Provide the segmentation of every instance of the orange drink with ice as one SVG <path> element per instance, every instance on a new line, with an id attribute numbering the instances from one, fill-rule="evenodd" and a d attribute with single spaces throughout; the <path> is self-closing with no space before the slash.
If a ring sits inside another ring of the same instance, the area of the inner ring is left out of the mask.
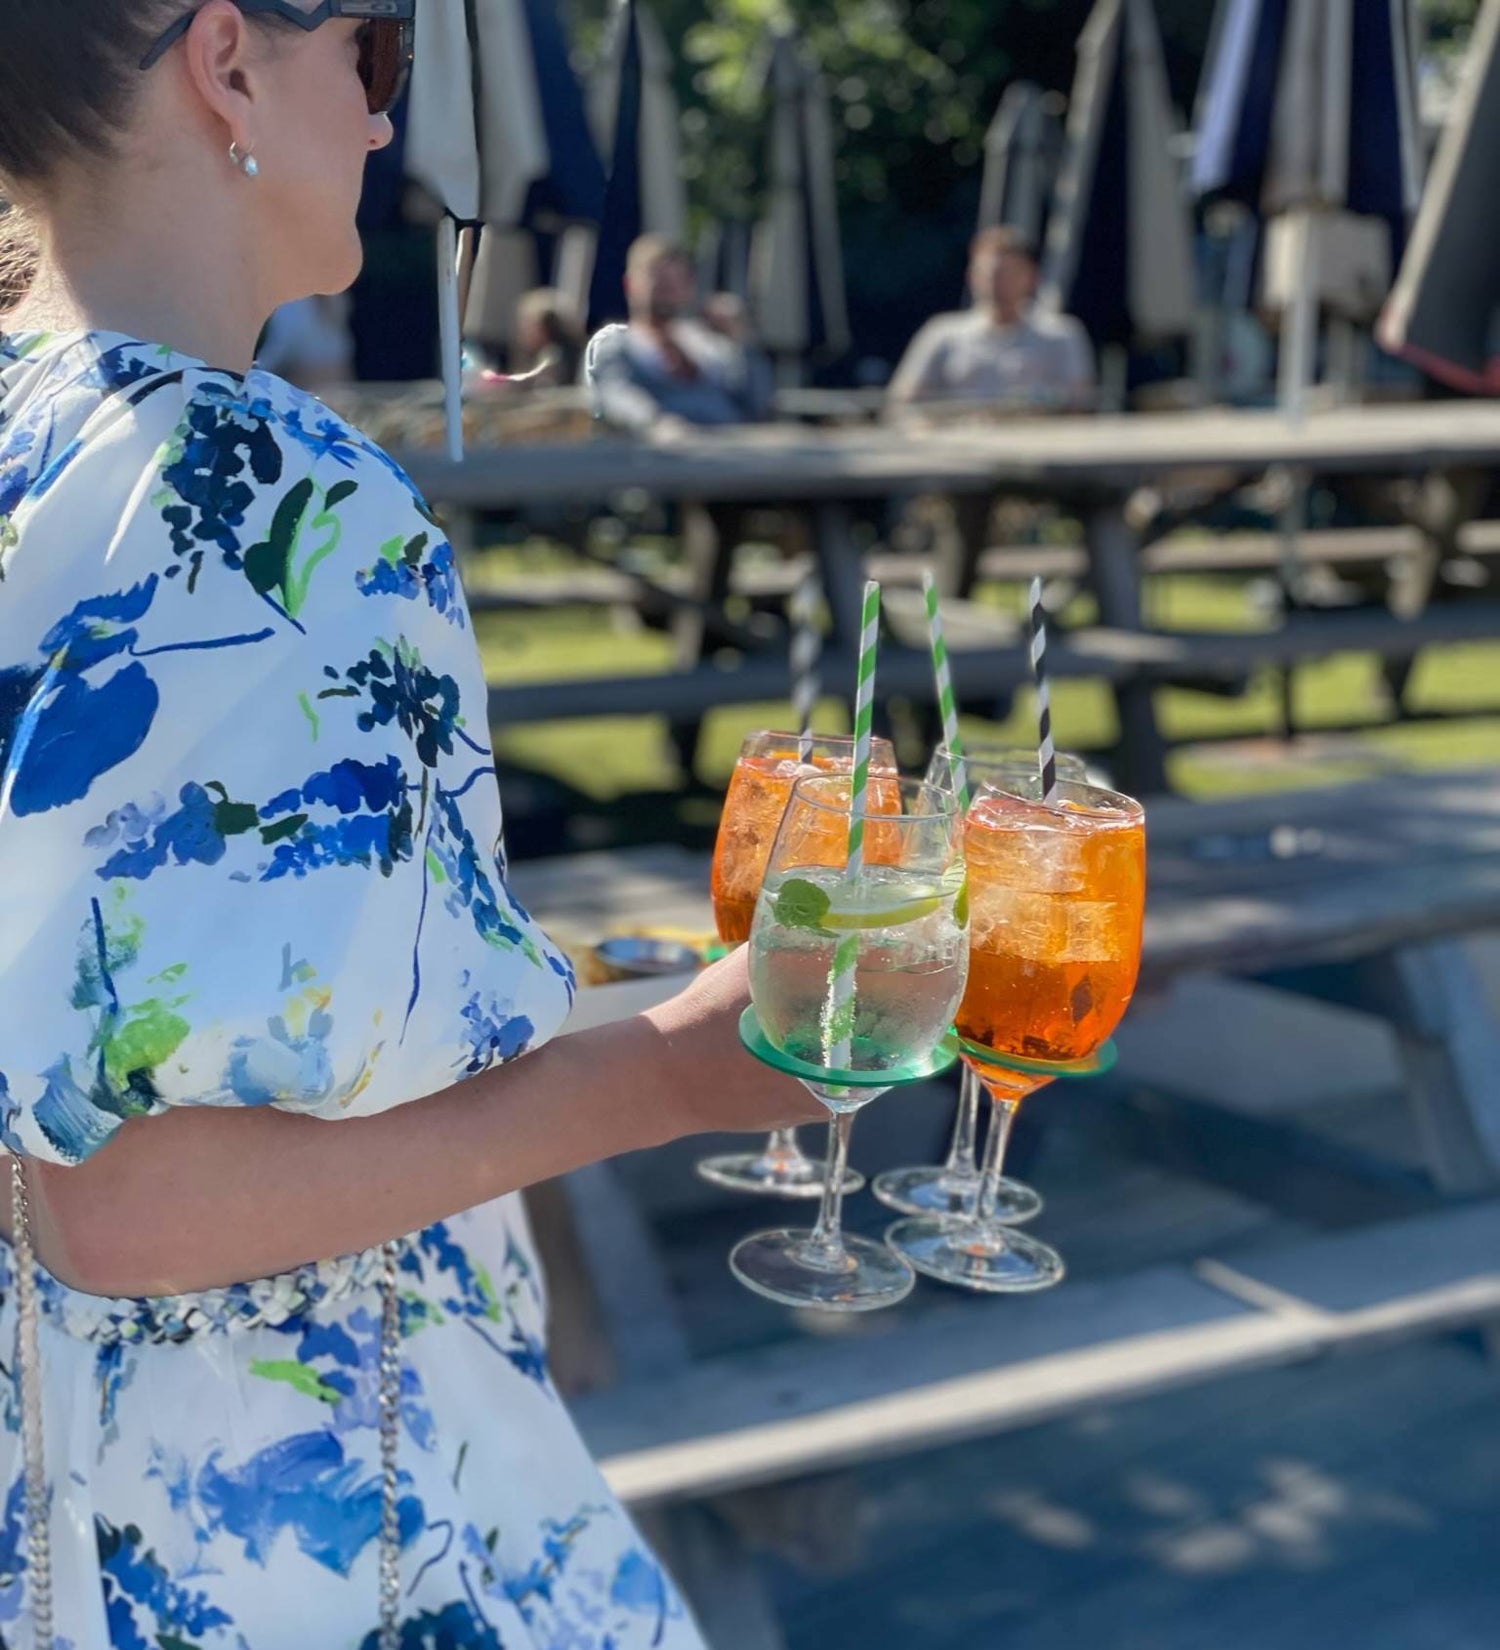
<path id="1" fill-rule="evenodd" d="M 1144 811 L 1132 799 L 1085 785 L 1062 784 L 1056 807 L 1038 799 L 987 787 L 973 800 L 966 824 L 965 853 L 969 877 L 971 945 L 968 985 L 957 1019 L 958 1034 L 968 1044 L 1033 1061 L 1072 1062 L 1089 1058 L 1103 1046 L 1123 1017 L 1134 990 L 1140 961 L 1145 889 Z"/>
<path id="2" fill-rule="evenodd" d="M 711 897 L 719 938 L 729 945 L 747 941 L 771 851 L 796 780 L 814 773 L 849 773 L 853 765 L 853 739 L 836 736 L 800 737 L 795 733 L 761 732 L 746 738 L 732 775 L 720 821 L 711 874 Z M 872 740 L 871 776 L 895 775 L 895 753 L 888 740 Z M 829 820 L 826 859 L 815 851 L 810 863 L 842 864 L 844 842 L 836 821 Z"/>

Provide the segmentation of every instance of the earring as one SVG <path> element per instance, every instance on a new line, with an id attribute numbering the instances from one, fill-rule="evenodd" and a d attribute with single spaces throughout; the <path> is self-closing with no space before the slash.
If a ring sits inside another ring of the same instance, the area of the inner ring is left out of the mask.
<path id="1" fill-rule="evenodd" d="M 241 157 L 237 142 L 232 142 L 229 149 L 229 158 L 232 165 L 241 170 L 248 179 L 255 179 L 259 174 L 260 169 L 258 162 L 253 154 L 248 153 Z"/>

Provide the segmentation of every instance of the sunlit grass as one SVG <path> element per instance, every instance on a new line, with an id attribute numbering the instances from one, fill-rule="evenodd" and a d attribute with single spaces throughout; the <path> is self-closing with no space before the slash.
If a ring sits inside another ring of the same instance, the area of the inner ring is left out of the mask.
<path id="1" fill-rule="evenodd" d="M 1495 715 L 1450 722 L 1373 726 L 1352 735 L 1316 736 L 1318 729 L 1387 721 L 1391 705 L 1377 658 L 1343 654 L 1296 670 L 1292 697 L 1298 726 L 1313 736 L 1286 750 L 1278 740 L 1282 710 L 1281 673 L 1266 670 L 1237 698 L 1166 688 L 1157 696 L 1161 726 L 1173 742 L 1237 737 L 1246 745 L 1200 745 L 1172 753 L 1173 783 L 1189 795 L 1214 796 L 1349 780 L 1394 771 L 1500 762 L 1500 643 L 1449 646 L 1421 658 L 1408 698 L 1418 710 L 1493 710 Z M 672 639 L 607 610 L 576 607 L 542 612 L 479 615 L 476 626 L 488 678 L 495 683 L 541 681 L 572 676 L 647 673 L 672 668 Z M 550 775 L 599 802 L 677 787 L 683 779 L 662 718 L 602 718 L 495 729 L 501 759 Z M 1245 580 L 1184 576 L 1153 580 L 1145 595 L 1151 621 L 1170 628 L 1245 631 L 1270 623 Z M 1060 746 L 1105 750 L 1116 735 L 1111 693 L 1102 683 L 1059 682 L 1054 689 L 1054 719 Z M 698 776 L 711 784 L 726 779 L 744 731 L 788 723 L 790 705 L 776 703 L 724 708 L 707 716 Z M 566 560 L 527 548 L 483 557 L 481 578 L 518 577 L 568 566 Z M 968 734 L 1023 744 L 1033 736 L 1031 696 L 1025 692 L 1002 724 L 965 721 Z M 1022 596 L 1015 587 L 992 587 L 983 599 L 1014 612 Z M 1086 619 L 1092 604 L 1080 597 L 1068 618 Z M 822 725 L 836 726 L 843 712 L 830 702 Z"/>

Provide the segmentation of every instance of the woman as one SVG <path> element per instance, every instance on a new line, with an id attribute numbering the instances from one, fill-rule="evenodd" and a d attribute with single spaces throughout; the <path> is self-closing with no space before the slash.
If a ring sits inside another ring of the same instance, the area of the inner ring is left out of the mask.
<path id="1" fill-rule="evenodd" d="M 25 211 L 34 268 L 0 335 L 0 1131 L 21 1170 L 0 1346 L 23 1324 L 20 1398 L 6 1382 L 0 1639 L 14 1647 L 340 1650 L 379 1645 L 617 1650 L 698 1645 L 694 1625 L 585 1455 L 546 1376 L 541 1286 L 515 1190 L 586 1162 L 707 1127 L 761 1129 L 803 1109 L 736 1049 L 744 965 L 723 963 L 671 1004 L 607 1031 L 557 1039 L 575 989 L 570 968 L 507 892 L 482 676 L 448 545 L 400 472 L 320 404 L 250 366 L 257 334 L 277 305 L 348 285 L 360 262 L 353 220 L 365 155 L 387 143 L 410 3 L 360 0 L 6 0 L 0 56 L 0 190 Z M 28 1237 L 41 1261 L 37 1334 L 25 1334 Z M 46 1450 L 27 1482 L 21 1438 Z M 40 1430 L 18 1413 L 40 1391 Z"/>

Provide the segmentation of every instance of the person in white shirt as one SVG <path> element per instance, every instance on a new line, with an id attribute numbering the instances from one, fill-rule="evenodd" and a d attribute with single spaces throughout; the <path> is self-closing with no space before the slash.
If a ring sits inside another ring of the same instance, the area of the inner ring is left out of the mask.
<path id="1" fill-rule="evenodd" d="M 894 405 L 949 401 L 976 402 L 1081 411 L 1092 406 L 1096 389 L 1095 363 L 1088 336 L 1076 318 L 1047 311 L 1034 303 L 1039 271 L 1035 250 L 1028 238 L 1014 228 L 998 227 L 981 231 L 970 245 L 969 279 L 973 308 L 932 318 L 911 342 L 891 383 L 888 397 Z"/>
<path id="2" fill-rule="evenodd" d="M 665 237 L 647 234 L 633 244 L 627 261 L 626 288 L 630 326 L 604 329 L 590 350 L 590 372 L 603 419 L 616 427 L 638 433 L 662 431 L 674 425 L 725 426 L 763 419 L 770 411 L 773 387 L 769 364 L 754 350 L 693 316 L 698 301 L 694 264 L 680 246 Z"/>

